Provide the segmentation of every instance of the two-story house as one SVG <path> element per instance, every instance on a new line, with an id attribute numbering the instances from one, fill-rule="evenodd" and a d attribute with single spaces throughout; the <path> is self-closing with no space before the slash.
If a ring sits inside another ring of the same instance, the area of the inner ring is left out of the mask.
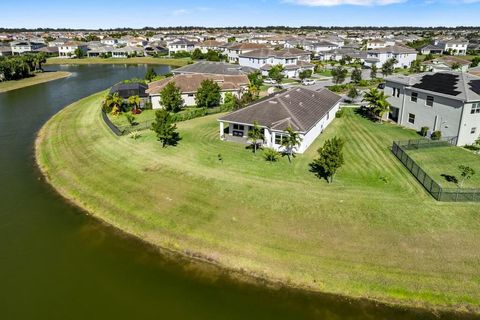
<path id="1" fill-rule="evenodd" d="M 88 50 L 88 46 L 87 43 L 75 41 L 70 41 L 63 44 L 58 47 L 59 55 L 59 57 L 66 58 L 71 58 L 76 57 L 76 50 L 79 49 L 82 51 L 84 55 L 86 55 Z"/>
<path id="2" fill-rule="evenodd" d="M 24 41 L 15 41 L 10 43 L 11 49 L 13 55 L 20 55 L 24 53 L 33 52 L 38 52 L 39 49 L 44 47 L 47 46 L 43 43 Z"/>
<path id="3" fill-rule="evenodd" d="M 416 50 L 407 47 L 399 46 L 388 46 L 388 47 L 370 50 L 367 51 L 367 56 L 365 59 L 365 65 L 370 67 L 375 64 L 378 67 L 382 67 L 384 63 L 393 58 L 397 61 L 394 66 L 396 68 L 405 68 L 409 67 L 413 61 L 417 59 L 417 54 Z"/>
<path id="4" fill-rule="evenodd" d="M 228 62 L 233 63 L 239 63 L 239 56 L 258 49 L 263 49 L 268 48 L 265 44 L 249 43 L 237 43 L 235 44 L 229 44 L 223 47 L 225 51 L 224 52 L 228 57 Z"/>
<path id="5" fill-rule="evenodd" d="M 314 65 L 310 63 L 310 53 L 300 49 L 293 48 L 291 49 L 276 50 L 268 49 L 261 49 L 252 51 L 239 55 L 239 62 L 240 66 L 244 66 L 261 70 L 263 75 L 268 75 L 268 71 L 275 65 L 282 65 L 284 68 L 284 75 L 290 78 L 298 77 L 299 72 L 306 70 L 314 70 Z"/>
<path id="6" fill-rule="evenodd" d="M 191 41 L 184 39 L 180 39 L 175 41 L 168 43 L 168 47 L 169 55 L 171 55 L 180 52 L 193 52 L 195 48 L 196 42 Z"/>
<path id="7" fill-rule="evenodd" d="M 428 72 L 411 76 L 391 76 L 386 78 L 385 93 L 389 96 L 388 100 L 391 105 L 389 118 L 401 125 L 412 129 L 419 130 L 423 127 L 428 127 L 430 132 L 440 131 L 443 137 L 457 137 L 457 145 L 473 144 L 480 135 L 480 77 L 460 72 L 442 72 L 432 73 Z"/>

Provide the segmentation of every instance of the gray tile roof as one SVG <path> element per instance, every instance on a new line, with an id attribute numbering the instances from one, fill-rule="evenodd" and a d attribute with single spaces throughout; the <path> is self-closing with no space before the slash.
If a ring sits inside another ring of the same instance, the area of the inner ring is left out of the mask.
<path id="1" fill-rule="evenodd" d="M 408 88 L 431 93 L 438 96 L 442 96 L 447 98 L 459 100 L 466 102 L 476 101 L 480 101 L 480 77 L 468 73 L 452 71 L 446 72 L 429 72 L 408 76 L 397 75 L 387 77 L 385 81 L 389 82 L 398 83 L 404 85 Z M 454 79 L 453 83 L 446 83 L 446 78 Z M 424 89 L 428 87 L 419 84 L 427 84 L 430 90 Z"/>
<path id="2" fill-rule="evenodd" d="M 192 64 L 188 65 L 172 70 L 173 74 L 205 74 L 228 75 L 239 75 L 248 74 L 257 71 L 253 68 L 240 66 L 228 63 L 220 62 L 214 62 L 202 61 Z"/>
<path id="3" fill-rule="evenodd" d="M 219 121 L 221 121 L 251 125 L 256 121 L 260 126 L 270 128 L 275 130 L 284 131 L 289 127 L 299 132 L 307 132 L 319 121 L 341 100 L 340 96 L 326 89 L 322 89 L 319 91 L 313 91 L 305 88 L 297 87 L 274 95 L 266 99 L 257 102 L 245 108 L 233 112 L 220 118 Z"/>

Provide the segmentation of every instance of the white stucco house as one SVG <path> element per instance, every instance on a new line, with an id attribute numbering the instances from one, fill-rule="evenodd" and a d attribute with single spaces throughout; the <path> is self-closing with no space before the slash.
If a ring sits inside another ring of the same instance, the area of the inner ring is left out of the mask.
<path id="1" fill-rule="evenodd" d="M 248 133 L 256 122 L 263 131 L 262 146 L 272 148 L 279 151 L 285 151 L 281 144 L 287 134 L 286 129 L 290 128 L 299 133 L 302 140 L 301 144 L 295 147 L 295 153 L 304 153 L 315 140 L 333 120 L 340 105 L 341 97 L 327 89 L 315 91 L 304 88 L 292 88 L 286 91 L 278 93 L 267 99 L 256 102 L 244 108 L 228 114 L 218 119 L 220 138 L 225 141 L 248 143 Z"/>
<path id="2" fill-rule="evenodd" d="M 70 41 L 63 44 L 58 47 L 59 55 L 59 57 L 66 58 L 72 58 L 76 57 L 75 52 L 78 48 L 79 49 L 86 55 L 88 50 L 88 46 L 87 43 L 75 41 Z"/>
<path id="3" fill-rule="evenodd" d="M 239 56 L 255 50 L 268 48 L 265 44 L 249 43 L 231 43 L 233 44 L 228 44 L 223 47 L 224 48 L 224 52 L 228 57 L 228 62 L 233 63 L 239 63 Z"/>
<path id="4" fill-rule="evenodd" d="M 238 75 L 201 74 L 200 74 L 181 74 L 161 80 L 150 83 L 147 92 L 149 94 L 153 109 L 159 109 L 163 108 L 161 104 L 160 93 L 166 85 L 172 82 L 180 89 L 184 107 L 191 107 L 196 105 L 195 99 L 195 95 L 204 80 L 211 80 L 215 82 L 219 85 L 222 99 L 222 103 L 226 93 L 229 92 L 239 98 L 241 98 L 243 94 L 248 87 L 249 83 L 248 77 L 244 74 Z"/>
<path id="5" fill-rule="evenodd" d="M 411 63 L 417 59 L 417 51 L 411 48 L 400 46 L 390 46 L 388 47 L 370 50 L 367 51 L 367 56 L 364 60 L 365 62 L 365 66 L 372 67 L 370 66 L 375 65 L 378 67 L 382 67 L 384 63 L 390 59 L 394 58 L 398 62 L 393 66 L 396 68 L 406 68 L 410 67 Z"/>
<path id="6" fill-rule="evenodd" d="M 263 75 L 267 76 L 270 69 L 276 65 L 282 65 L 284 68 L 284 73 L 286 77 L 293 78 L 298 77 L 299 72 L 306 70 L 314 71 L 314 65 L 310 63 L 310 53 L 300 49 L 293 48 L 291 49 L 276 50 L 268 49 L 261 49 L 252 51 L 239 55 L 239 64 L 240 66 L 253 68 L 261 70 Z"/>
<path id="7" fill-rule="evenodd" d="M 38 52 L 39 48 L 45 47 L 45 43 L 41 43 L 26 41 L 14 41 L 10 43 L 12 55 L 20 55 L 24 53 L 31 52 Z"/>
<path id="8" fill-rule="evenodd" d="M 189 52 L 189 53 L 194 51 L 196 43 L 185 39 L 179 39 L 179 40 L 172 42 L 168 43 L 167 48 L 168 46 L 169 55 L 176 54 L 174 53 L 181 52 Z"/>

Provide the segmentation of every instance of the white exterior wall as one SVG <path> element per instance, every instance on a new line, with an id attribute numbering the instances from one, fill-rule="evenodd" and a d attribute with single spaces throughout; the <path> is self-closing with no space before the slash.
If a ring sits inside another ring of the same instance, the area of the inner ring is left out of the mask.
<path id="1" fill-rule="evenodd" d="M 471 114 L 472 104 L 474 103 L 466 103 L 463 109 L 463 113 L 459 131 L 457 145 L 470 145 L 474 143 L 480 136 L 480 113 Z M 475 132 L 471 134 L 472 128 L 476 128 Z"/>
<path id="2" fill-rule="evenodd" d="M 87 53 L 87 46 L 70 46 L 62 45 L 58 47 L 59 51 L 59 56 L 65 58 L 70 58 L 75 57 L 75 53 L 74 53 L 77 48 L 79 48 L 85 53 Z"/>
<path id="3" fill-rule="evenodd" d="M 321 119 L 315 126 L 302 137 L 303 139 L 301 146 L 297 152 L 300 153 L 304 153 L 308 148 L 316 139 L 331 122 L 335 119 L 336 113 L 339 110 L 340 102 L 339 102 L 328 112 L 326 116 Z"/>
<path id="4" fill-rule="evenodd" d="M 392 58 L 394 58 L 398 61 L 394 66 L 395 68 L 399 68 L 410 67 L 411 63 L 417 58 L 417 53 L 403 53 L 399 54 L 389 53 L 368 53 L 368 58 L 373 58 L 377 58 L 379 61 L 376 63 L 377 67 L 382 67 L 385 62 Z M 368 62 L 368 59 L 367 60 L 365 64 L 370 67 L 373 63 Z"/>

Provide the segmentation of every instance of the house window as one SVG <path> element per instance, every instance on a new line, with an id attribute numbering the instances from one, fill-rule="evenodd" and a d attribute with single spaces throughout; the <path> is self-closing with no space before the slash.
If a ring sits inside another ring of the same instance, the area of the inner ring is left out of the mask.
<path id="1" fill-rule="evenodd" d="M 275 143 L 276 145 L 280 145 L 282 144 L 282 140 L 284 135 L 280 133 L 275 133 Z"/>
<path id="2" fill-rule="evenodd" d="M 476 127 L 472 127 L 474 128 L 471 128 L 471 134 L 475 134 L 476 132 Z"/>
<path id="3" fill-rule="evenodd" d="M 414 124 L 415 122 L 415 114 L 413 114 L 409 113 L 408 120 L 409 123 Z"/>
<path id="4" fill-rule="evenodd" d="M 472 105 L 471 110 L 471 114 L 473 114 L 480 113 L 480 103 L 475 103 L 473 104 Z"/>
<path id="5" fill-rule="evenodd" d="M 411 95 L 411 101 L 413 102 L 417 102 L 418 97 L 418 93 L 416 92 L 412 92 Z"/>
<path id="6" fill-rule="evenodd" d="M 233 127 L 234 130 L 239 130 L 244 131 L 244 125 L 234 124 Z"/>
<path id="7" fill-rule="evenodd" d="M 427 96 L 426 103 L 427 106 L 433 107 L 434 99 L 434 97 L 432 96 Z"/>
<path id="8" fill-rule="evenodd" d="M 396 96 L 396 91 L 397 89 L 396 88 L 392 88 L 393 92 L 392 96 Z"/>

